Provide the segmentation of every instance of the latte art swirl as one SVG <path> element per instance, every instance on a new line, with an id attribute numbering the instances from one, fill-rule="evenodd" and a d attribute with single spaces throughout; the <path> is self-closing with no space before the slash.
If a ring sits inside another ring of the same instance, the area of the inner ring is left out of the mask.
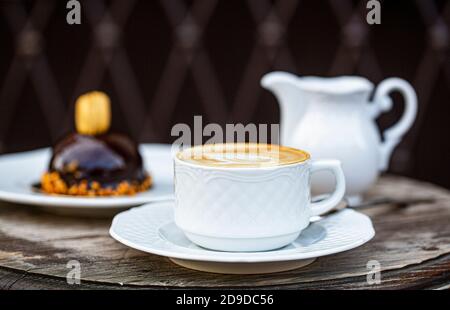
<path id="1" fill-rule="evenodd" d="M 213 144 L 196 146 L 179 152 L 177 156 L 180 160 L 191 163 L 205 166 L 218 167 L 241 168 L 268 167 L 292 164 L 302 162 L 309 159 L 309 154 L 303 151 L 287 147 L 276 145 L 252 143 L 226 143 L 224 144 Z"/>

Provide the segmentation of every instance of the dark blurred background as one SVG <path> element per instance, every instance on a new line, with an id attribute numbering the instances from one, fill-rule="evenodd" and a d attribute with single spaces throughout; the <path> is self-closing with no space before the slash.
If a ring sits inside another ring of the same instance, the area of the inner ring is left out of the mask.
<path id="1" fill-rule="evenodd" d="M 415 124 L 393 155 L 390 171 L 450 187 L 450 68 L 449 45 L 450 1 L 419 0 L 415 1 L 382 1 L 381 25 L 369 26 L 366 22 L 366 1 L 336 0 L 323 1 L 313 0 L 200 0 L 194 1 L 172 0 L 120 0 L 112 1 L 90 0 L 82 1 L 82 25 L 66 24 L 66 0 L 0 0 L 0 153 L 23 151 L 50 145 L 73 127 L 73 104 L 77 96 L 88 90 L 99 89 L 109 93 L 113 103 L 113 126 L 115 130 L 125 131 L 141 142 L 171 142 L 170 129 L 178 122 L 193 124 L 193 115 L 203 115 L 204 122 L 226 123 L 247 122 L 277 123 L 279 118 L 278 104 L 273 96 L 258 85 L 261 75 L 273 70 L 285 70 L 301 75 L 333 76 L 347 74 L 362 75 L 377 83 L 387 77 L 398 76 L 411 82 L 419 96 L 419 114 Z M 383 129 L 399 119 L 403 109 L 401 96 L 394 95 L 395 109 L 378 120 Z"/>

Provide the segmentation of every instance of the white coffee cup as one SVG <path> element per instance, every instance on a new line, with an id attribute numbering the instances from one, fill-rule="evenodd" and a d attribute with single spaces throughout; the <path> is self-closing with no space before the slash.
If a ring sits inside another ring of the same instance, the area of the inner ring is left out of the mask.
<path id="1" fill-rule="evenodd" d="M 340 162 L 336 160 L 328 160 L 312 161 L 308 153 L 290 148 L 283 148 L 301 152 L 306 155 L 303 161 L 285 164 L 262 166 L 216 166 L 183 159 L 183 155 L 192 150 L 185 150 L 175 155 L 175 223 L 193 243 L 206 248 L 224 251 L 262 251 L 280 248 L 294 241 L 309 224 L 311 217 L 325 213 L 334 208 L 343 198 L 345 191 L 345 181 Z M 312 203 L 310 197 L 310 176 L 312 172 L 326 170 L 335 174 L 336 186 L 334 192 L 324 200 Z M 196 146 L 197 152 L 203 146 Z"/>

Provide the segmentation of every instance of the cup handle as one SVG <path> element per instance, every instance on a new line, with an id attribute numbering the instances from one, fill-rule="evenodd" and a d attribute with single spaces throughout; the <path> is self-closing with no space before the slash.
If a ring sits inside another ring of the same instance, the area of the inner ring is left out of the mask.
<path id="1" fill-rule="evenodd" d="M 336 180 L 336 186 L 334 192 L 327 198 L 321 201 L 311 203 L 311 216 L 315 216 L 323 214 L 329 211 L 335 207 L 343 198 L 345 194 L 345 179 L 343 171 L 341 167 L 340 161 L 336 160 L 320 160 L 316 161 L 312 161 L 310 171 L 312 173 L 319 171 L 325 170 L 330 171 L 333 173 Z"/>
<path id="2" fill-rule="evenodd" d="M 392 101 L 389 95 L 391 92 L 397 90 L 405 97 L 405 107 L 403 115 L 397 123 L 384 132 L 384 141 L 380 146 L 381 161 L 380 162 L 380 169 L 383 171 L 387 170 L 392 152 L 395 147 L 401 140 L 403 136 L 411 127 L 416 117 L 417 111 L 417 96 L 412 86 L 406 81 L 399 78 L 388 78 L 380 83 L 375 92 L 373 102 L 371 105 L 371 114 L 374 119 L 378 117 L 380 113 L 389 111 L 392 107 Z"/>

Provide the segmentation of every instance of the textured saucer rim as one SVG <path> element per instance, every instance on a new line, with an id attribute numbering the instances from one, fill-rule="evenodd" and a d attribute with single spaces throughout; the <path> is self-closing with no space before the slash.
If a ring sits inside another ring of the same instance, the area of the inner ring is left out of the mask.
<path id="1" fill-rule="evenodd" d="M 151 248 L 137 244 L 122 237 L 114 231 L 114 229 L 121 217 L 125 214 L 135 212 L 140 209 L 147 209 L 151 212 L 155 212 L 157 208 L 161 208 L 161 205 L 173 204 L 175 201 L 166 201 L 162 202 L 157 202 L 133 208 L 118 214 L 114 217 L 109 232 L 110 236 L 117 241 L 129 247 L 140 251 L 165 257 L 186 260 L 210 262 L 235 263 L 257 263 L 311 259 L 343 252 L 356 248 L 368 242 L 375 236 L 375 232 L 372 222 L 368 216 L 354 210 L 348 209 L 342 210 L 338 212 L 348 212 L 360 217 L 366 221 L 368 225 L 367 227 L 368 231 L 367 236 L 357 240 L 353 243 L 332 248 L 333 249 L 320 250 L 307 253 L 299 253 L 297 248 L 291 249 L 257 252 L 221 252 L 204 249 L 187 249 L 172 243 L 174 249 L 183 249 L 184 251 L 175 251 L 163 250 Z M 161 237 L 159 230 L 161 226 L 171 222 L 166 220 L 160 223 L 157 229 L 159 238 L 165 242 L 170 242 Z M 195 254 L 195 252 L 199 252 L 204 254 Z M 194 253 L 189 252 L 189 250 L 194 250 Z M 206 253 L 214 253 L 209 256 Z"/>

